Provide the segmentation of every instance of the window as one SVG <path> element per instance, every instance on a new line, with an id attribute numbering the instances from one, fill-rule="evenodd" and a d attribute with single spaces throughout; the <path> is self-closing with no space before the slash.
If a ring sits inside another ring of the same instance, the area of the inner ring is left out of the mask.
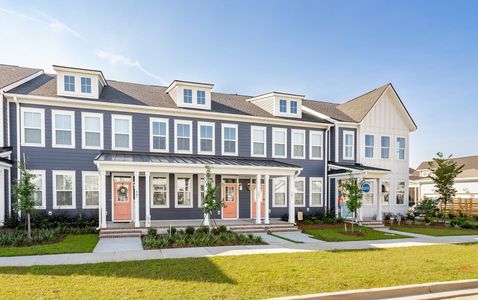
<path id="1" fill-rule="evenodd" d="M 405 182 L 399 182 L 397 183 L 396 196 L 396 204 L 404 204 L 405 194 L 406 185 Z"/>
<path id="2" fill-rule="evenodd" d="M 74 112 L 66 111 L 52 110 L 52 126 L 53 130 L 52 137 L 52 146 L 60 148 L 75 148 L 75 120 Z"/>
<path id="3" fill-rule="evenodd" d="M 390 137 L 388 136 L 381 136 L 381 158 L 383 159 L 387 159 L 389 158 L 390 146 Z"/>
<path id="4" fill-rule="evenodd" d="M 191 208 L 193 207 L 192 194 L 192 176 L 188 175 L 187 176 L 181 175 L 177 175 L 176 178 L 176 207 L 180 207 Z"/>
<path id="5" fill-rule="evenodd" d="M 304 198 L 305 192 L 305 178 L 303 177 L 297 177 L 294 183 L 295 184 L 294 195 L 295 206 L 300 207 L 304 207 L 305 205 L 305 196 Z"/>
<path id="6" fill-rule="evenodd" d="M 251 126 L 251 156 L 261 157 L 265 157 L 267 155 L 266 153 L 267 135 L 267 131 L 266 127 Z"/>
<path id="7" fill-rule="evenodd" d="M 198 207 L 201 207 L 203 202 L 204 196 L 205 198 L 205 193 L 207 188 L 206 186 L 205 177 L 200 175 L 198 179 L 199 183 L 199 188 L 198 203 Z M 215 184 L 214 175 L 212 175 L 212 185 L 214 186 Z"/>
<path id="8" fill-rule="evenodd" d="M 87 149 L 103 149 L 103 114 L 99 113 L 90 113 L 82 112 L 82 148 Z"/>
<path id="9" fill-rule="evenodd" d="M 370 187 L 370 188 L 369 192 L 364 192 L 363 195 L 363 203 L 366 205 L 372 205 L 374 201 L 374 196 L 375 190 L 374 192 L 375 186 L 373 181 L 364 181 L 364 184 L 368 184 Z"/>
<path id="10" fill-rule="evenodd" d="M 214 123 L 202 122 L 198 122 L 198 153 L 201 154 L 214 154 L 215 152 L 215 125 Z"/>
<path id="11" fill-rule="evenodd" d="M 286 201 L 287 197 L 286 198 L 287 186 L 287 179 L 285 178 L 273 178 L 273 207 L 286 207 L 287 205 Z"/>
<path id="12" fill-rule="evenodd" d="M 293 114 L 297 114 L 297 103 L 298 105 L 297 101 L 290 101 L 290 112 Z"/>
<path id="13" fill-rule="evenodd" d="M 161 176 L 153 176 L 151 182 L 152 187 L 152 191 L 151 208 L 169 208 L 169 175 L 163 175 Z"/>
<path id="14" fill-rule="evenodd" d="M 82 175 L 83 204 L 83 208 L 98 208 L 99 204 L 100 191 L 99 186 L 100 186 L 99 182 L 100 178 L 98 172 L 83 172 Z"/>
<path id="15" fill-rule="evenodd" d="M 131 116 L 117 115 L 112 115 L 112 146 L 113 150 L 132 150 L 132 130 L 131 126 L 132 118 Z"/>
<path id="16" fill-rule="evenodd" d="M 192 121 L 189 121 L 175 120 L 175 152 L 180 153 L 192 153 Z"/>
<path id="17" fill-rule="evenodd" d="M 37 209 L 46 209 L 46 193 L 45 170 L 32 170 L 31 173 L 35 176 L 33 180 L 33 183 L 35 187 L 35 191 L 33 195 L 36 210 Z"/>
<path id="18" fill-rule="evenodd" d="M 365 157 L 368 158 L 373 158 L 374 154 L 374 136 L 372 135 L 365 135 Z"/>
<path id="19" fill-rule="evenodd" d="M 291 157 L 295 159 L 301 159 L 305 158 L 305 132 L 306 131 L 302 130 L 293 129 L 292 132 L 292 155 Z"/>
<path id="20" fill-rule="evenodd" d="M 184 95 L 183 102 L 186 103 L 192 104 L 192 90 L 190 89 L 184 89 Z"/>
<path id="21" fill-rule="evenodd" d="M 75 171 L 52 171 L 53 177 L 53 209 L 72 209 L 76 208 L 75 185 Z"/>
<path id="22" fill-rule="evenodd" d="M 22 123 L 22 131 L 21 142 L 22 146 L 39 146 L 44 147 L 45 145 L 44 114 L 44 109 L 21 107 Z"/>
<path id="23" fill-rule="evenodd" d="M 310 145 L 309 153 L 309 157 L 311 160 L 315 160 L 322 159 L 323 157 L 323 132 L 319 131 L 310 131 L 309 143 Z"/>
<path id="24" fill-rule="evenodd" d="M 205 91 L 198 90 L 197 93 L 197 104 L 199 104 L 204 105 L 206 102 L 205 95 Z"/>
<path id="25" fill-rule="evenodd" d="M 273 147 L 273 151 L 272 156 L 275 158 L 287 158 L 287 129 L 285 128 L 273 128 L 272 131 Z"/>
<path id="26" fill-rule="evenodd" d="M 387 205 L 389 204 L 390 188 L 390 182 L 386 181 L 382 181 L 381 186 L 381 199 L 383 204 Z"/>
<path id="27" fill-rule="evenodd" d="M 354 159 L 354 132 L 352 131 L 344 131 L 343 134 L 343 159 L 352 160 Z"/>
<path id="28" fill-rule="evenodd" d="M 238 155 L 237 138 L 237 134 L 238 126 L 234 124 L 222 124 L 222 155 Z"/>
<path id="29" fill-rule="evenodd" d="M 430 176 L 432 172 L 430 170 L 426 170 L 424 171 L 420 171 L 420 177 L 426 177 Z"/>
<path id="30" fill-rule="evenodd" d="M 83 77 L 81 77 L 81 92 L 84 93 L 91 93 L 91 78 Z"/>
<path id="31" fill-rule="evenodd" d="M 287 111 L 287 101 L 282 99 L 279 102 L 279 106 L 281 114 L 282 113 L 286 113 Z"/>
<path id="32" fill-rule="evenodd" d="M 405 138 L 401 137 L 397 137 L 397 159 L 402 160 L 406 159 L 405 158 L 405 146 L 406 148 L 405 142 Z"/>
<path id="33" fill-rule="evenodd" d="M 73 76 L 68 75 L 64 75 L 64 90 L 70 92 L 75 92 L 75 77 Z"/>
<path id="34" fill-rule="evenodd" d="M 169 141 L 168 137 L 169 129 L 169 120 L 167 119 L 154 118 L 150 118 L 150 152 L 168 152 L 169 146 Z"/>
<path id="35" fill-rule="evenodd" d="M 323 182 L 322 178 L 310 178 L 310 206 L 313 207 L 321 207 L 323 204 L 322 198 L 323 192 L 322 190 Z"/>

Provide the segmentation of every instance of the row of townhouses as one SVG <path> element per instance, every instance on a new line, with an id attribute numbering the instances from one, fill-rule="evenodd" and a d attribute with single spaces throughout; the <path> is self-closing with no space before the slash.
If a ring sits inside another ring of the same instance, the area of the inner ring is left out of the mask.
<path id="1" fill-rule="evenodd" d="M 360 214 L 361 219 L 380 219 L 385 212 L 406 212 L 408 206 L 409 134 L 416 130 L 416 125 L 392 85 L 387 84 L 342 104 L 309 100 L 303 95 L 280 92 L 271 92 L 256 96 L 250 96 L 213 92 L 214 84 L 175 80 L 168 87 L 107 80 L 101 71 L 54 65 L 55 74 L 49 74 L 39 69 L 0 65 L 0 98 L 4 102 L 0 109 L 0 151 L 0 224 L 14 213 L 15 202 L 12 187 L 19 176 L 19 160 L 35 175 L 37 209 L 45 214 L 98 215 L 101 227 L 105 228 L 116 222 L 126 222 L 136 226 L 151 226 L 153 221 L 202 219 L 201 203 L 205 187 L 205 166 L 211 166 L 218 197 L 224 201 L 224 207 L 213 216 L 217 219 L 255 219 L 256 223 L 268 223 L 272 219 L 287 216 L 289 222 L 294 223 L 298 211 L 308 214 L 332 213 L 348 217 L 340 190 L 340 182 L 350 176 L 365 180 L 367 186 Z"/>

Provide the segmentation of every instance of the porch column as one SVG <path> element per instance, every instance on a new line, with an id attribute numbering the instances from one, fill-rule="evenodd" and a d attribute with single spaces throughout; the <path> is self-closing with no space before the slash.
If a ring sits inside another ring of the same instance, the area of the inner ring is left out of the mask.
<path id="1" fill-rule="evenodd" d="M 255 223 L 257 224 L 261 224 L 261 181 L 261 175 L 256 175 L 256 180 L 255 189 L 256 189 L 255 193 L 256 207 L 256 219 Z"/>
<path id="2" fill-rule="evenodd" d="M 139 212 L 139 172 L 137 171 L 135 172 L 134 173 L 134 226 L 136 227 L 140 227 Z"/>
<path id="3" fill-rule="evenodd" d="M 265 175 L 264 178 L 264 183 L 265 181 L 264 188 L 264 222 L 265 224 L 269 224 L 270 223 L 269 216 L 269 182 L 270 180 L 269 175 Z"/>
<path id="4" fill-rule="evenodd" d="M 0 214 L 0 227 L 4 226 L 5 216 L 5 189 L 6 189 L 4 177 L 5 171 L 5 169 L 1 168 L 0 169 Z"/>
<path id="5" fill-rule="evenodd" d="M 150 172 L 148 171 L 146 172 L 145 173 L 145 199 L 146 203 L 145 208 L 146 206 L 145 219 L 145 225 L 146 227 L 150 227 L 151 225 L 151 199 L 150 192 L 151 188 L 150 183 Z"/>
<path id="6" fill-rule="evenodd" d="M 291 223 L 295 224 L 295 209 L 294 190 L 295 186 L 294 181 L 294 176 L 289 176 L 289 199 L 288 222 Z"/>
<path id="7" fill-rule="evenodd" d="M 381 180 L 379 179 L 376 180 L 377 190 L 376 196 L 377 198 L 377 217 L 377 221 L 382 221 L 382 203 L 381 198 L 382 200 Z"/>
<path id="8" fill-rule="evenodd" d="M 100 191 L 99 220 L 99 224 L 101 228 L 106 228 L 107 226 L 106 218 L 107 214 L 106 201 L 106 172 L 104 171 L 100 171 L 99 173 L 100 181 L 100 185 L 99 189 Z"/>

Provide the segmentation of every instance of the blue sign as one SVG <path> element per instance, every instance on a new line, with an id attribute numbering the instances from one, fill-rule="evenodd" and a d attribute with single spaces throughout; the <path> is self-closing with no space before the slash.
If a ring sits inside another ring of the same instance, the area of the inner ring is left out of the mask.
<path id="1" fill-rule="evenodd" d="M 371 187 L 369 183 L 363 183 L 362 185 L 362 189 L 364 193 L 369 193 L 371 189 Z"/>

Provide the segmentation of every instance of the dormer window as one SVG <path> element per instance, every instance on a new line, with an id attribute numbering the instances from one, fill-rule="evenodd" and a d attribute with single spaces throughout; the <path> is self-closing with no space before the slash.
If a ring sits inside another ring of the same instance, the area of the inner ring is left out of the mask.
<path id="1" fill-rule="evenodd" d="M 195 82 L 187 81 L 174 80 L 166 90 L 166 93 L 168 93 L 174 101 L 178 107 L 188 108 L 192 108 L 206 110 L 211 110 L 211 92 L 213 85 L 211 84 Z"/>
<path id="2" fill-rule="evenodd" d="M 280 112 L 283 113 L 287 113 L 287 101 L 282 99 L 280 101 L 279 109 L 280 107 Z"/>
<path id="3" fill-rule="evenodd" d="M 81 92 L 84 93 L 91 93 L 91 78 L 83 77 L 81 77 Z"/>
<path id="4" fill-rule="evenodd" d="M 206 95 L 205 91 L 199 90 L 197 92 L 197 104 L 204 105 L 206 102 Z"/>
<path id="5" fill-rule="evenodd" d="M 290 112 L 294 114 L 297 114 L 297 101 L 291 101 L 290 104 Z"/>
<path id="6" fill-rule="evenodd" d="M 191 104 L 192 102 L 192 90 L 190 89 L 184 89 L 184 96 L 183 100 L 185 104 L 186 103 Z"/>
<path id="7" fill-rule="evenodd" d="M 68 92 L 75 92 L 75 78 L 74 76 L 66 75 L 64 77 L 64 90 Z"/>

